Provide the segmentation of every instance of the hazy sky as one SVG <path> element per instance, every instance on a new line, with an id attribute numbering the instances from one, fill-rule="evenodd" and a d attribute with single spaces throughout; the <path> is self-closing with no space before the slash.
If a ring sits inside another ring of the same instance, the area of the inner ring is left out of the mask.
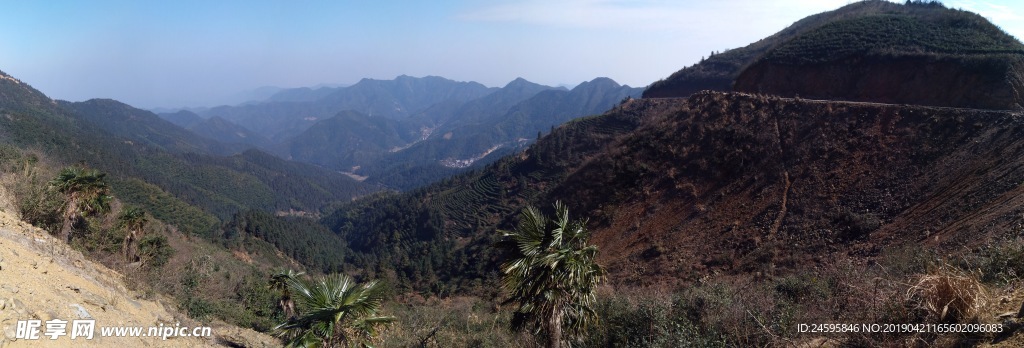
<path id="1" fill-rule="evenodd" d="M 241 92 L 263 86 L 298 87 L 329 83 L 351 84 L 364 77 L 388 80 L 402 74 L 414 76 L 436 75 L 462 81 L 474 80 L 489 86 L 502 86 L 517 77 L 548 85 L 575 84 L 601 75 L 632 86 L 645 86 L 715 51 L 743 46 L 778 31 L 804 17 L 846 5 L 850 0 L 742 0 L 662 1 L 658 0 L 378 1 L 188 1 L 9 1 L 0 1 L 0 69 L 36 87 L 53 98 L 77 101 L 93 98 L 114 98 L 138 107 L 202 106 L 220 103 Z M 1024 37 L 1024 4 L 1018 1 L 946 0 L 947 6 L 981 13 L 1015 37 Z"/>

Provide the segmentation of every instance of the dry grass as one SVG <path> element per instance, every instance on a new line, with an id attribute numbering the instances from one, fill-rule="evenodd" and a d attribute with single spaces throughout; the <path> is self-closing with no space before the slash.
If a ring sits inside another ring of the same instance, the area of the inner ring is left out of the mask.
<path id="1" fill-rule="evenodd" d="M 16 200 L 14 196 L 7 191 L 7 186 L 11 186 L 14 184 L 11 176 L 4 175 L 0 180 L 0 212 L 4 212 L 12 215 L 20 219 L 20 212 L 14 203 Z"/>
<path id="2" fill-rule="evenodd" d="M 907 290 L 908 301 L 916 305 L 918 310 L 924 310 L 930 320 L 941 323 L 959 323 L 976 317 L 985 305 L 987 295 L 984 287 L 975 276 L 951 269 L 947 267 L 940 270 L 934 274 L 927 274 L 920 276 L 917 282 Z"/>

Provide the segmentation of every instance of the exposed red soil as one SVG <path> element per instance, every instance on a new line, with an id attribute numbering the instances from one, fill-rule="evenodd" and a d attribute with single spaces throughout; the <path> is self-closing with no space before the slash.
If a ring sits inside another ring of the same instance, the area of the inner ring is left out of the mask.
<path id="1" fill-rule="evenodd" d="M 594 242 L 601 247 L 600 257 L 614 278 L 626 284 L 686 283 L 711 272 L 764 275 L 807 269 L 837 256 L 848 256 L 868 260 L 884 249 L 916 244 L 948 253 L 963 253 L 1019 230 L 1024 218 L 1024 121 L 1019 113 L 966 109 L 790 99 L 731 93 L 706 93 L 667 102 L 681 104 L 649 120 L 638 131 L 618 141 L 610 154 L 593 158 L 569 175 L 553 196 L 577 204 L 572 208 L 586 216 L 604 217 L 593 220 Z M 630 193 L 611 197 L 604 191 Z"/>

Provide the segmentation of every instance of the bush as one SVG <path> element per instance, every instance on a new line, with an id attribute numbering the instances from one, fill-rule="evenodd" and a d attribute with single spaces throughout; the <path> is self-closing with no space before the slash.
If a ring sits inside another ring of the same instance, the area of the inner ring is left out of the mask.
<path id="1" fill-rule="evenodd" d="M 0 173 L 4 174 L 0 185 L 4 186 L 8 196 L 3 198 L 9 199 L 22 220 L 53 233 L 57 231 L 61 224 L 61 211 L 64 201 L 60 194 L 50 189 L 47 180 L 55 174 L 44 166 L 38 165 L 38 158 L 33 155 L 23 155 L 16 160 L 11 160 L 5 157 Z M 2 154 L 7 157 L 11 154 Z"/>
<path id="2" fill-rule="evenodd" d="M 159 234 L 148 234 L 139 241 L 139 252 L 140 256 L 149 267 L 155 268 L 159 268 L 166 264 L 174 253 L 174 249 L 170 246 L 166 237 Z"/>
<path id="3" fill-rule="evenodd" d="M 602 319 L 601 323 L 587 335 L 583 345 L 591 347 L 724 347 L 728 346 L 724 336 L 713 330 L 704 330 L 690 318 L 692 307 L 687 306 L 683 301 L 667 301 L 654 298 L 642 298 L 635 301 L 622 297 L 613 297 L 599 301 L 597 310 Z"/>
<path id="4" fill-rule="evenodd" d="M 977 253 L 972 266 L 967 264 L 965 268 L 977 268 L 981 273 L 980 280 L 986 283 L 997 283 L 1002 284 L 1021 278 L 1024 274 L 1024 242 L 1017 240 L 1002 243 L 985 247 Z"/>

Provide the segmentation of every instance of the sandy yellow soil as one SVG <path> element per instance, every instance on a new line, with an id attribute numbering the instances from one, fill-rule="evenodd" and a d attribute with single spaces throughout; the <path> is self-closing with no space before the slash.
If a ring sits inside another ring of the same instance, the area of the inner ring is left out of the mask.
<path id="1" fill-rule="evenodd" d="M 100 326 L 132 326 L 148 328 L 152 326 L 177 326 L 190 328 L 204 325 L 188 318 L 173 307 L 173 302 L 166 299 L 145 299 L 141 295 L 126 288 L 121 274 L 84 258 L 81 253 L 73 250 L 44 231 L 23 222 L 7 212 L 0 211 L 0 330 L 0 347 L 113 347 L 182 347 L 237 346 L 263 347 L 280 345 L 272 337 L 249 330 L 219 323 L 207 324 L 212 327 L 212 337 L 175 337 L 164 340 L 160 337 L 101 337 Z M 78 319 L 94 319 L 96 327 L 92 340 L 70 339 L 70 324 L 66 331 L 69 335 L 52 340 L 41 332 L 38 340 L 16 339 L 17 321 L 33 319 L 45 321 L 53 319 L 70 321 Z"/>

